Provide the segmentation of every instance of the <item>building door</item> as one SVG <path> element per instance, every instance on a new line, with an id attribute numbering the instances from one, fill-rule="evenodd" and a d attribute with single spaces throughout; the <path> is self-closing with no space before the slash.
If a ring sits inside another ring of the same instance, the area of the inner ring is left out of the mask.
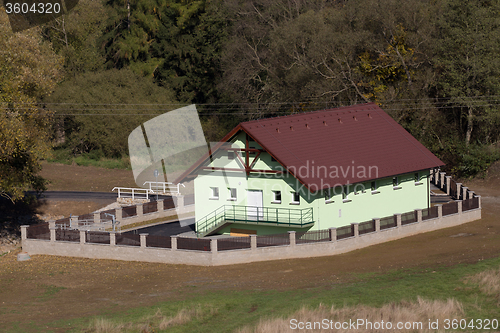
<path id="1" fill-rule="evenodd" d="M 249 220 L 262 220 L 264 215 L 263 208 L 263 194 L 262 190 L 248 190 L 247 199 L 247 215 Z"/>

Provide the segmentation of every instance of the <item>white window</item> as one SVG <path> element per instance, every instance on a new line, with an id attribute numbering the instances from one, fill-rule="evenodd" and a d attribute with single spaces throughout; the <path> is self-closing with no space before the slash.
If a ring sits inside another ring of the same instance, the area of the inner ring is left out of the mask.
<path id="1" fill-rule="evenodd" d="M 377 189 L 377 182 L 378 181 L 375 180 L 371 181 L 371 194 L 375 194 L 380 193 Z"/>
<path id="2" fill-rule="evenodd" d="M 394 177 L 393 178 L 393 188 L 394 190 L 401 189 L 401 187 L 399 182 L 399 178 L 400 177 L 396 176 Z"/>
<path id="3" fill-rule="evenodd" d="M 349 198 L 349 185 L 345 185 L 347 186 L 343 186 L 342 194 L 343 200 L 343 202 L 350 202 L 351 200 Z"/>
<path id="4" fill-rule="evenodd" d="M 325 203 L 329 203 L 334 202 L 333 198 L 334 190 L 335 189 L 331 188 L 324 191 L 325 195 Z"/>
<path id="5" fill-rule="evenodd" d="M 211 193 L 210 191 L 210 195 L 211 195 L 209 199 L 216 200 L 220 199 L 219 198 L 219 188 L 217 187 L 210 187 Z"/>
<path id="6" fill-rule="evenodd" d="M 297 192 L 292 192 L 292 202 L 289 204 L 300 204 L 300 194 Z"/>
<path id="7" fill-rule="evenodd" d="M 228 190 L 229 196 L 228 201 L 236 201 L 237 199 L 237 192 L 236 188 L 228 188 Z"/>
<path id="8" fill-rule="evenodd" d="M 415 172 L 417 173 L 414 173 L 414 177 L 415 185 L 420 185 L 422 184 L 421 180 L 421 176 L 419 172 Z"/>
<path id="9" fill-rule="evenodd" d="M 281 203 L 281 191 L 273 191 L 274 199 L 272 203 L 277 203 L 275 204 Z"/>
<path id="10" fill-rule="evenodd" d="M 365 188 L 364 184 L 360 183 L 361 184 L 356 184 L 354 187 L 354 194 L 357 195 L 361 193 L 365 193 Z"/>

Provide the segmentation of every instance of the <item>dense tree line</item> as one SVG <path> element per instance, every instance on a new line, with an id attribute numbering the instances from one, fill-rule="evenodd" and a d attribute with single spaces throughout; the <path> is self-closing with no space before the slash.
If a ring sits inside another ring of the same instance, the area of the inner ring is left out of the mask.
<path id="1" fill-rule="evenodd" d="M 179 103 L 198 103 L 208 141 L 217 140 L 239 121 L 373 101 L 379 104 L 396 120 L 447 163 L 447 168 L 459 176 L 470 176 L 482 171 L 499 156 L 500 113 L 496 100 L 500 92 L 500 1 L 420 0 L 197 0 L 81 0 L 73 11 L 39 28 L 15 35 L 9 33 L 3 10 L 0 45 L 14 45 L 29 37 L 39 51 L 38 62 L 24 62 L 23 55 L 4 47 L 0 54 L 0 67 L 9 69 L 0 73 L 0 97 L 4 109 L 0 125 L 12 120 L 20 105 L 13 103 L 17 95 L 28 99 L 33 113 L 55 114 L 37 118 L 37 128 L 50 128 L 50 133 L 37 136 L 41 144 L 49 134 L 57 145 L 76 155 L 92 153 L 96 156 L 120 157 L 127 154 L 127 133 L 148 118 L 177 107 Z M 37 71 L 38 81 L 25 74 L 21 68 Z M 9 152 L 0 150 L 0 164 L 5 165 Z M 7 136 L 3 128 L 0 135 Z M 20 82 L 16 87 L 11 82 Z"/>

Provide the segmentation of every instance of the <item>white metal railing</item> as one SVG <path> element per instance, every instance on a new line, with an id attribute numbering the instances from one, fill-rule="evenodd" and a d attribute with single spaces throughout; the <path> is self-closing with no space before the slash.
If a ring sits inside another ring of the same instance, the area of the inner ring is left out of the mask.
<path id="1" fill-rule="evenodd" d="M 111 219 L 109 220 L 101 220 L 100 223 L 96 223 L 92 220 L 84 220 L 72 221 L 68 224 L 57 224 L 57 228 L 64 230 L 75 230 L 98 231 L 105 231 L 110 229 L 114 231 L 121 231 L 120 221 L 114 221 Z"/>
<path id="2" fill-rule="evenodd" d="M 180 195 L 180 186 L 186 187 L 185 186 L 185 185 L 181 183 L 175 184 L 171 182 L 163 182 L 146 181 L 143 185 L 149 184 L 149 189 L 152 193 L 165 194 L 175 194 Z"/>
<path id="3" fill-rule="evenodd" d="M 118 190 L 118 197 L 121 198 L 144 199 L 149 199 L 149 194 L 154 192 L 150 189 L 138 188 L 136 188 L 115 187 L 111 190 L 113 191 Z"/>

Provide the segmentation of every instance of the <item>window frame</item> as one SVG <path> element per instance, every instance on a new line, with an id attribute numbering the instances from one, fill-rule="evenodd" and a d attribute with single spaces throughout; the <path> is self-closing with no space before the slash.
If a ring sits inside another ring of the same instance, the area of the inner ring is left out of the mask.
<path id="1" fill-rule="evenodd" d="M 282 203 L 281 190 L 275 190 L 271 191 L 273 192 L 273 201 L 270 203 L 276 204 L 280 204 Z M 279 195 L 279 200 L 277 199 L 278 197 Z"/>
<path id="2" fill-rule="evenodd" d="M 292 191 L 291 193 L 292 195 L 292 199 L 290 203 L 292 205 L 300 205 L 300 193 L 296 191 Z M 298 200 L 295 200 L 297 196 Z"/>
<path id="3" fill-rule="evenodd" d="M 219 200 L 220 196 L 219 187 L 210 187 L 210 195 L 209 199 L 212 200 Z"/>
<path id="4" fill-rule="evenodd" d="M 393 179 L 393 189 L 396 190 L 401 189 L 399 176 L 394 176 Z"/>
<path id="5" fill-rule="evenodd" d="M 228 188 L 229 197 L 228 197 L 227 201 L 237 201 L 237 189 L 235 188 Z M 233 194 L 233 190 L 234 192 L 234 197 Z"/>

